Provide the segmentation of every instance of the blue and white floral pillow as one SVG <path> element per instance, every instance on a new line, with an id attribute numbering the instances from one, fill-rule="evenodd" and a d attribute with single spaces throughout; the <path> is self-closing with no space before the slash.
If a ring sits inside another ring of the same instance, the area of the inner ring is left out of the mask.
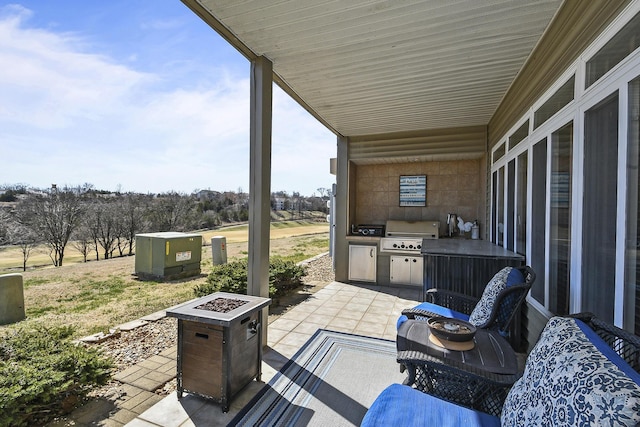
<path id="1" fill-rule="evenodd" d="M 485 288 L 480 300 L 474 308 L 469 318 L 469 323 L 470 323 L 477 327 L 484 327 L 491 317 L 491 313 L 498 296 L 507 286 L 507 279 L 513 268 L 514 267 L 505 267 L 493 276 Z"/>
<path id="2" fill-rule="evenodd" d="M 634 371 L 597 336 L 591 339 L 583 332 L 575 319 L 554 317 L 549 321 L 536 345 L 528 357 L 523 377 L 516 382 L 508 395 L 503 407 L 501 426 L 637 426 L 640 421 L 640 381 L 640 374 Z M 593 344 L 592 339 L 600 344 L 602 349 L 610 353 L 608 357 Z M 614 364 L 612 358 L 618 359 Z"/>

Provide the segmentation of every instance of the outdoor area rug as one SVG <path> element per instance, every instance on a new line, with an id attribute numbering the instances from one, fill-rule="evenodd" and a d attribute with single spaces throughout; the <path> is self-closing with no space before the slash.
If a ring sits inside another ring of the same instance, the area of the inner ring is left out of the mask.
<path id="1" fill-rule="evenodd" d="M 359 425 L 366 411 L 381 391 L 392 383 L 401 383 L 407 374 L 401 374 L 397 363 L 395 342 L 391 341 L 320 329 L 314 335 L 231 422 L 228 426 L 346 426 Z"/>

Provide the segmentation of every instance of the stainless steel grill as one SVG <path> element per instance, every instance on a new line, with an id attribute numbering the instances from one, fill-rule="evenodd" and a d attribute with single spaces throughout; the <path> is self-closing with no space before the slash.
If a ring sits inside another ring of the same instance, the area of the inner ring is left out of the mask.
<path id="1" fill-rule="evenodd" d="M 380 242 L 381 252 L 416 254 L 420 253 L 423 239 L 438 239 L 440 222 L 438 221 L 410 221 L 390 220 L 386 222 L 385 231 L 385 235 Z"/>

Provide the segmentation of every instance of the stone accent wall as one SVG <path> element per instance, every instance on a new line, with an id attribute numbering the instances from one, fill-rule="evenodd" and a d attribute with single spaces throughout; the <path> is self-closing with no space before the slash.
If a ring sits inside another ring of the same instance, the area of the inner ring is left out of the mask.
<path id="1" fill-rule="evenodd" d="M 460 215 L 466 222 L 478 219 L 481 223 L 481 228 L 484 229 L 485 201 L 485 170 L 482 159 L 468 160 L 441 161 L 364 165 L 352 165 L 355 169 L 355 224 L 383 224 L 387 219 L 400 220 L 441 220 L 440 234 L 445 234 L 447 214 L 451 212 Z M 423 175 L 427 176 L 427 197 L 426 207 L 399 207 L 399 175 Z"/>

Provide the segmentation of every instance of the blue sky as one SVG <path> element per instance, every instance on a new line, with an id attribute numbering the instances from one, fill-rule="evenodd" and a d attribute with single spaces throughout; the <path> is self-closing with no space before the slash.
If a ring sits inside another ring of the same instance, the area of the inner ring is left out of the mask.
<path id="1" fill-rule="evenodd" d="M 40 188 L 91 183 L 98 189 L 157 193 L 171 191 L 189 193 L 197 189 L 228 190 L 249 189 L 249 62 L 178 0 L 119 0 L 97 1 L 58 0 L 24 1 L 18 3 L 0 2 L 0 185 L 21 183 Z M 273 108 L 272 191 L 296 191 L 309 196 L 321 187 L 330 188 L 335 179 L 329 172 L 329 158 L 335 157 L 336 137 L 275 86 Z"/>

